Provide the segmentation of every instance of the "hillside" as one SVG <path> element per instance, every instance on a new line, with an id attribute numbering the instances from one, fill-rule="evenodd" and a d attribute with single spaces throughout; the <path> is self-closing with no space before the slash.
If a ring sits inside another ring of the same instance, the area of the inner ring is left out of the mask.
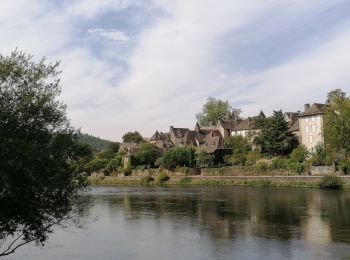
<path id="1" fill-rule="evenodd" d="M 114 142 L 108 140 L 102 139 L 98 137 L 93 136 L 88 134 L 79 134 L 79 136 L 78 136 L 81 141 L 90 145 L 94 150 L 99 151 L 105 150 L 108 149 L 109 145 Z"/>

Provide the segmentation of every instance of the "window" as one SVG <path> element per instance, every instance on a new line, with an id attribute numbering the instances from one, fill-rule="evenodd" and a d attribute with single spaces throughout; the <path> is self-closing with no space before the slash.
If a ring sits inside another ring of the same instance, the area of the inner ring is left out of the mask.
<path id="1" fill-rule="evenodd" d="M 309 119 L 307 118 L 305 118 L 305 122 L 308 123 L 309 121 Z"/>
<path id="2" fill-rule="evenodd" d="M 311 145 L 314 141 L 314 140 L 313 136 L 309 136 L 309 142 Z"/>
<path id="3" fill-rule="evenodd" d="M 315 133 L 316 133 L 316 125 L 312 125 L 312 132 Z"/>
<path id="4" fill-rule="evenodd" d="M 305 126 L 305 132 L 308 133 L 309 133 L 309 126 Z"/>
<path id="5" fill-rule="evenodd" d="M 311 121 L 314 122 L 315 122 L 315 116 L 313 116 L 312 118 L 311 116 Z"/>

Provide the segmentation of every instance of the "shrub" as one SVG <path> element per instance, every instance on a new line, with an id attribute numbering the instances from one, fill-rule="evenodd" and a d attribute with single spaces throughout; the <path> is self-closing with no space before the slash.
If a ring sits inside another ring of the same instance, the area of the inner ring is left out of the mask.
<path id="1" fill-rule="evenodd" d="M 191 184 L 192 180 L 192 178 L 190 177 L 182 177 L 184 178 L 180 179 L 179 183 L 182 185 L 186 185 Z"/>
<path id="2" fill-rule="evenodd" d="M 147 186 L 153 181 L 155 181 L 153 180 L 155 179 L 150 176 L 145 176 L 140 179 L 140 184 L 143 186 Z"/>
<path id="3" fill-rule="evenodd" d="M 276 170 L 282 169 L 286 169 L 288 168 L 288 164 L 289 164 L 288 160 L 284 159 L 275 159 L 273 160 L 272 161 L 271 168 L 274 169 L 278 169 Z"/>
<path id="4" fill-rule="evenodd" d="M 131 175 L 132 171 L 132 170 L 131 166 L 128 166 L 124 168 L 123 167 L 123 171 L 124 175 L 128 176 Z"/>
<path id="5" fill-rule="evenodd" d="M 321 187 L 319 188 L 334 189 L 338 189 L 342 188 L 343 184 L 343 180 L 340 177 L 332 175 L 328 175 L 323 177 L 322 178 L 319 185 Z"/>
<path id="6" fill-rule="evenodd" d="M 162 172 L 160 172 L 158 176 L 157 182 L 160 184 L 164 184 L 166 182 L 170 179 L 168 175 L 166 173 Z"/>
<path id="7" fill-rule="evenodd" d="M 266 162 L 259 162 L 255 165 L 255 169 L 259 172 L 265 172 L 269 170 L 270 168 L 268 163 Z"/>
<path id="8" fill-rule="evenodd" d="M 192 148 L 176 147 L 178 148 L 174 148 L 167 150 L 162 158 L 162 164 L 165 168 L 169 169 L 173 169 L 177 167 L 178 166 L 190 167 L 194 167 L 195 165 L 195 150 Z"/>
<path id="9" fill-rule="evenodd" d="M 308 155 L 308 151 L 306 147 L 303 144 L 302 146 L 298 146 L 298 147 L 294 149 L 290 156 L 291 160 L 291 161 L 295 162 L 299 162 L 300 163 L 305 162 L 306 159 Z"/>
<path id="10" fill-rule="evenodd" d="M 288 165 L 288 169 L 299 174 L 304 173 L 306 169 L 306 167 L 304 163 L 293 162 Z"/>
<path id="11" fill-rule="evenodd" d="M 106 170 L 110 173 L 115 172 L 113 171 L 117 171 L 118 167 L 121 166 L 121 161 L 119 159 L 115 158 L 110 160 L 109 160 L 105 168 L 106 168 Z"/>
<path id="12" fill-rule="evenodd" d="M 96 158 L 93 159 L 85 165 L 85 170 L 89 173 L 100 170 L 105 169 L 108 163 L 108 161 L 109 160 L 96 157 Z"/>
<path id="13" fill-rule="evenodd" d="M 339 167 L 342 173 L 346 175 L 349 174 L 350 170 L 350 163 L 346 162 L 343 162 L 339 164 Z"/>

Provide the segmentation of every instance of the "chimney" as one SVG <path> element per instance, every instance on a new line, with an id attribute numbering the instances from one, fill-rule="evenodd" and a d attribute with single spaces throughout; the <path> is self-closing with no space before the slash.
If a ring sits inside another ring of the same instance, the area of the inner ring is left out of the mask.
<path id="1" fill-rule="evenodd" d="M 309 107 L 310 109 L 310 104 L 308 103 L 304 105 L 304 110 L 306 111 Z"/>

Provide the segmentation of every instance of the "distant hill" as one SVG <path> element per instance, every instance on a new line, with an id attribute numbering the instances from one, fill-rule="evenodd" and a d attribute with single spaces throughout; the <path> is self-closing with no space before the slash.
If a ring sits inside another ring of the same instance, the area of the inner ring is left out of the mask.
<path id="1" fill-rule="evenodd" d="M 100 151 L 108 149 L 109 145 L 114 142 L 108 140 L 102 139 L 98 137 L 93 136 L 88 134 L 79 134 L 78 138 L 83 142 L 88 144 L 96 151 Z"/>

